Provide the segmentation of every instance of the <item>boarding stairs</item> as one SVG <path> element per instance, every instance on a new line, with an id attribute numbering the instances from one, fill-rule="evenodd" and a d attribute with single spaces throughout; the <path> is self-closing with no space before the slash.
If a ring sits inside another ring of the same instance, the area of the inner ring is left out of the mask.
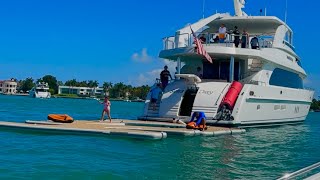
<path id="1" fill-rule="evenodd" d="M 160 102 L 158 100 L 155 106 L 155 110 L 153 110 L 153 105 L 150 103 L 149 102 L 147 116 L 150 117 L 159 117 Z"/>

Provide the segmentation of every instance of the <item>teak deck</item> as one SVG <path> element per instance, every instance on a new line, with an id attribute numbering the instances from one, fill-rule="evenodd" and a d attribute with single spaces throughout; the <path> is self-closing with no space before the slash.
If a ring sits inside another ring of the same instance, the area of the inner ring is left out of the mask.
<path id="1" fill-rule="evenodd" d="M 141 121 L 137 120 L 132 120 L 118 119 L 110 123 L 107 121 L 102 122 L 98 121 L 78 120 L 71 123 L 57 123 L 50 121 L 27 121 L 23 123 L 0 121 L 0 127 L 21 130 L 33 130 L 49 132 L 54 132 L 57 134 L 61 133 L 78 134 L 97 134 L 113 136 L 119 136 L 132 138 L 153 139 L 163 139 L 171 135 L 196 136 L 196 135 L 211 136 L 215 136 L 227 134 L 238 134 L 246 132 L 244 129 L 232 128 L 209 126 L 206 131 L 193 130 L 184 128 L 186 125 L 166 122 Z"/>

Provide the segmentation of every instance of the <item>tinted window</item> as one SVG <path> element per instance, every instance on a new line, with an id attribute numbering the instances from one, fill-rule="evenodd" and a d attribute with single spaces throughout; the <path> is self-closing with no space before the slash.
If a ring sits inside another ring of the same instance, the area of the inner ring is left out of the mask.
<path id="1" fill-rule="evenodd" d="M 269 82 L 270 85 L 280 86 L 284 87 L 295 88 L 303 88 L 303 84 L 302 80 L 299 76 L 299 75 L 292 72 L 291 72 L 281 69 L 276 68 L 273 72 Z"/>

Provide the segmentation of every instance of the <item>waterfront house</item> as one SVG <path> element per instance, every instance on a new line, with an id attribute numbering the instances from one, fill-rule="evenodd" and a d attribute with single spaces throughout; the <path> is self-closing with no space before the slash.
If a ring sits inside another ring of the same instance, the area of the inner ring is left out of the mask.
<path id="1" fill-rule="evenodd" d="M 90 96 L 103 95 L 104 91 L 103 92 L 103 88 L 95 87 L 83 87 L 65 86 L 59 86 L 58 89 L 58 94 L 74 94 L 82 96 Z"/>
<path id="2" fill-rule="evenodd" d="M 16 83 L 14 79 L 10 79 L 12 80 L 3 80 L 1 81 L 0 79 L 0 93 L 5 94 L 14 94 L 18 91 L 16 90 L 17 88 L 17 81 Z"/>

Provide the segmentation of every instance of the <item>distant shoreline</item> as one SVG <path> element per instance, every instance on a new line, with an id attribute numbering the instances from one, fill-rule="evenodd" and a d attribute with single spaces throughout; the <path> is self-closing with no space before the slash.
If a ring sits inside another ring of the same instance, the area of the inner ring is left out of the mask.
<path id="1" fill-rule="evenodd" d="M 13 96 L 29 96 L 29 94 L 27 93 L 20 93 L 12 94 L 8 94 L 0 93 L 0 95 L 4 95 Z"/>
<path id="2" fill-rule="evenodd" d="M 62 96 L 58 96 L 54 95 L 50 98 L 58 98 L 73 99 L 86 99 L 91 100 L 96 99 L 94 100 L 100 101 L 104 100 L 100 98 L 84 97 L 74 97 Z M 110 98 L 111 101 L 117 101 L 132 102 L 145 102 L 145 100 L 132 100 L 120 99 Z M 6 94 L 0 93 L 0 95 L 16 96 L 29 96 L 29 94 L 25 93 L 8 94 Z"/>

